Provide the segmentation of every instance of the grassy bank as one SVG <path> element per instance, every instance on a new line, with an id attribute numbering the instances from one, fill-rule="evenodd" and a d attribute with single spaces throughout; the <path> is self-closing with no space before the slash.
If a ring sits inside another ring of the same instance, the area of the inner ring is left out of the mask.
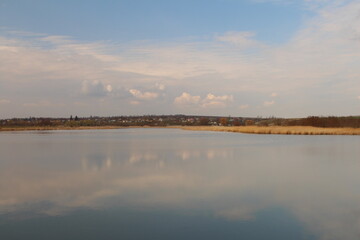
<path id="1" fill-rule="evenodd" d="M 239 126 L 235 127 L 219 126 L 188 126 L 184 127 L 179 127 L 184 130 L 205 131 L 213 131 L 234 132 L 254 134 L 279 134 L 300 135 L 360 135 L 360 128 L 324 128 L 301 126 L 267 126 L 269 127 L 263 126 Z"/>

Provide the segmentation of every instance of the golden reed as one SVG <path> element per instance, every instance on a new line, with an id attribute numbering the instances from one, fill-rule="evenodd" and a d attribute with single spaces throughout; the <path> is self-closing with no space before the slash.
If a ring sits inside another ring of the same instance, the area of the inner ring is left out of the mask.
<path id="1" fill-rule="evenodd" d="M 301 135 L 360 135 L 360 128 L 324 128 L 305 126 L 170 126 L 167 128 L 177 128 L 185 130 L 202 131 L 212 131 L 233 132 L 253 134 L 278 134 Z M 92 126 L 76 127 L 59 126 L 55 127 L 0 127 L 0 131 L 25 131 L 48 130 L 77 130 L 100 129 L 107 129 L 130 128 L 147 128 L 150 126 L 138 127 L 129 127 L 107 126 Z"/>
<path id="2" fill-rule="evenodd" d="M 257 134 L 279 134 L 300 135 L 360 135 L 360 128 L 324 128 L 305 126 L 235 126 L 183 126 L 185 127 L 178 127 L 185 130 L 211 131 L 236 132 L 242 133 Z"/>

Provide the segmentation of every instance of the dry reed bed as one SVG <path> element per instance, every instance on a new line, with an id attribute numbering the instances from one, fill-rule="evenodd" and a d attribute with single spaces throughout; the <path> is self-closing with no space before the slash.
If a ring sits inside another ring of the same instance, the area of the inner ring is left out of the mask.
<path id="1" fill-rule="evenodd" d="M 360 135 L 360 128 L 323 128 L 303 126 L 271 126 L 267 127 L 263 126 L 240 126 L 236 127 L 218 126 L 186 126 L 180 128 L 186 130 L 211 131 L 236 132 L 242 133 L 259 134 L 279 134 L 300 135 Z"/>
<path id="2" fill-rule="evenodd" d="M 301 135 L 360 135 L 360 128 L 324 128 L 301 126 L 271 126 L 267 127 L 261 126 L 239 126 L 235 127 L 221 126 L 171 126 L 168 128 L 178 128 L 186 130 L 203 131 L 212 131 L 233 132 L 255 134 L 278 134 Z M 0 128 L 0 132 L 3 131 L 17 131 L 58 130 L 76 130 L 107 129 L 130 128 L 128 127 L 106 126 L 94 126 L 72 127 L 59 126 L 55 127 L 4 127 Z M 143 127 L 129 127 L 132 128 L 146 128 L 150 126 L 145 126 Z"/>

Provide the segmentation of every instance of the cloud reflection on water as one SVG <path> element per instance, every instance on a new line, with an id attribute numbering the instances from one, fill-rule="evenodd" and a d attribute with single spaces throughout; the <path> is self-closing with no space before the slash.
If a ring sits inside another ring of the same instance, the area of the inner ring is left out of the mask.
<path id="1" fill-rule="evenodd" d="M 202 209 L 212 211 L 213 215 L 232 220 L 254 220 L 256 213 L 263 209 L 279 206 L 291 212 L 312 231 L 322 236 L 322 239 L 356 239 L 360 233 L 360 192 L 358 187 L 360 163 L 357 159 L 360 153 L 358 149 L 359 139 L 350 137 L 282 136 L 262 136 L 235 134 L 213 134 L 177 136 L 168 137 L 168 132 L 162 132 L 154 139 L 128 135 L 112 137 L 111 141 L 104 141 L 103 136 L 97 141 L 86 141 L 82 139 L 75 139 L 71 144 L 64 141 L 58 136 L 37 136 L 34 145 L 31 140 L 0 147 L 2 155 L 0 174 L 0 212 L 14 212 L 24 209 L 18 206 L 29 206 L 43 201 L 51 203 L 46 209 L 35 209 L 44 214 L 64 214 L 72 209 L 85 207 L 94 208 L 106 208 L 110 206 L 134 206 L 155 208 Z M 50 152 L 39 154 L 42 142 L 47 142 Z M 14 152 L 15 146 L 26 150 Z M 69 149 L 75 141 L 78 146 Z"/>

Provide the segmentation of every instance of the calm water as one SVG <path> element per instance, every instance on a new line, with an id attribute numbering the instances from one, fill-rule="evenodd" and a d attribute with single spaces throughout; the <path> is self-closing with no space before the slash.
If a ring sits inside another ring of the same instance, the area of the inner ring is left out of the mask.
<path id="1" fill-rule="evenodd" d="M 351 240 L 360 238 L 360 138 L 355 136 L 301 136 L 253 135 L 212 132 L 195 132 L 167 129 L 121 129 L 115 130 L 24 132 L 0 133 L 0 239 L 68 239 L 238 239 L 292 239 Z"/>

